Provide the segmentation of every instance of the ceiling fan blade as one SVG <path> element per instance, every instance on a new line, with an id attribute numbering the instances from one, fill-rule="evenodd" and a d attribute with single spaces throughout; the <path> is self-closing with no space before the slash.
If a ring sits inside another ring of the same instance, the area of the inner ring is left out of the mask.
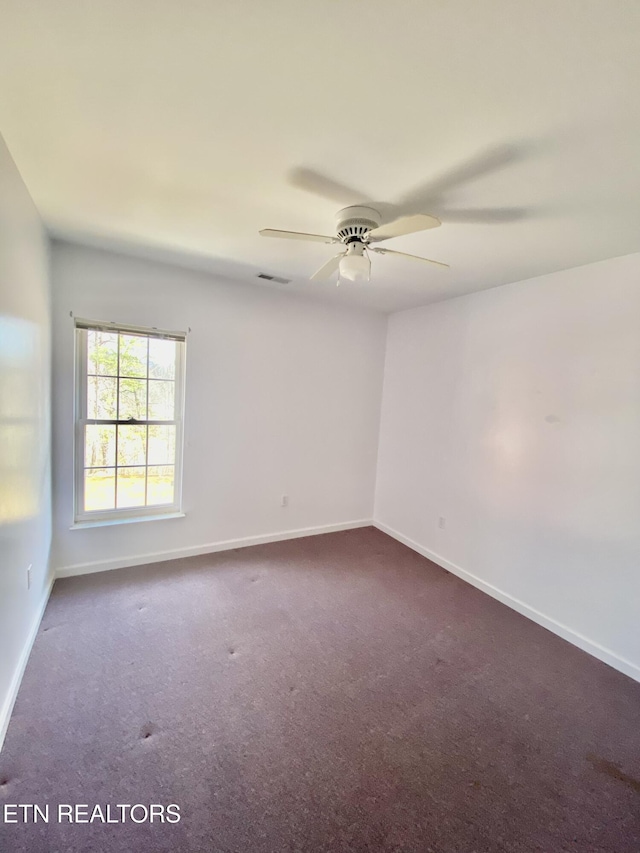
<path id="1" fill-rule="evenodd" d="M 402 252 L 397 251 L 385 248 L 368 247 L 368 251 L 370 251 L 381 254 L 389 254 L 403 257 L 417 261 L 433 264 L 449 269 L 449 265 L 445 263 Z"/>
<path id="2" fill-rule="evenodd" d="M 372 230 L 368 235 L 370 240 L 376 242 L 437 227 L 441 225 L 440 220 L 433 216 L 425 214 L 418 214 L 414 215 L 401 217 L 389 223 Z"/>
<path id="3" fill-rule="evenodd" d="M 328 279 L 339 267 L 340 260 L 347 252 L 343 252 L 334 257 L 327 262 L 310 277 L 310 280 L 319 280 Z"/>
<path id="4" fill-rule="evenodd" d="M 263 229 L 259 231 L 260 236 L 311 241 L 320 242 L 328 244 L 341 242 L 338 238 L 329 236 L 305 233 L 272 229 Z"/>
<path id="5" fill-rule="evenodd" d="M 305 191 L 310 192 L 341 204 L 360 204 L 370 200 L 366 195 L 353 188 L 339 182 L 312 169 L 299 167 L 290 171 L 288 176 L 290 184 Z"/>
<path id="6" fill-rule="evenodd" d="M 276 228 L 264 228 L 259 232 L 261 237 L 282 237 L 286 240 L 310 240 L 315 243 L 338 243 L 341 241 L 336 237 L 329 237 L 325 234 L 307 234 L 303 231 L 280 231 Z"/>

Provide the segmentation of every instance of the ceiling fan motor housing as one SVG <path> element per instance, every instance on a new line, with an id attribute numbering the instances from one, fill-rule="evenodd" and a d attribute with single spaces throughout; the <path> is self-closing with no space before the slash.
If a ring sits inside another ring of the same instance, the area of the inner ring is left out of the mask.
<path id="1" fill-rule="evenodd" d="M 378 211 L 372 208 L 364 206 L 350 206 L 339 211 L 336 217 L 336 229 L 337 235 L 343 243 L 348 244 L 355 241 L 362 241 L 370 231 L 378 227 L 381 223 L 381 217 Z"/>

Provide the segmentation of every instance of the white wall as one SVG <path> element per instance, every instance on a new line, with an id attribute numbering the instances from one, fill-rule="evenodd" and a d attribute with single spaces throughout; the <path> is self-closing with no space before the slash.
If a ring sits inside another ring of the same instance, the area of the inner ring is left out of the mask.
<path id="1" fill-rule="evenodd" d="M 375 509 L 375 520 L 441 563 L 502 599 L 634 677 L 640 678 L 640 257 L 636 254 L 558 273 L 394 315 L 389 320 Z"/>
<path id="2" fill-rule="evenodd" d="M 0 747 L 2 742 L 23 669 L 50 588 L 49 553 L 51 530 L 50 463 L 50 362 L 48 241 L 32 202 L 8 151 L 0 137 Z M 31 588 L 27 589 L 27 566 L 32 566 Z"/>
<path id="3" fill-rule="evenodd" d="M 342 311 L 289 294 L 216 279 L 208 274 L 56 241 L 52 249 L 54 325 L 54 565 L 59 571 L 98 562 L 101 567 L 129 564 L 154 553 L 206 551 L 219 542 L 372 519 L 386 327 L 386 318 L 366 312 Z M 191 327 L 187 345 L 184 482 L 183 490 L 185 518 L 72 530 L 73 328 L 71 313 L 82 318 L 181 330 Z M 289 507 L 280 507 L 281 495 L 289 495 Z"/>

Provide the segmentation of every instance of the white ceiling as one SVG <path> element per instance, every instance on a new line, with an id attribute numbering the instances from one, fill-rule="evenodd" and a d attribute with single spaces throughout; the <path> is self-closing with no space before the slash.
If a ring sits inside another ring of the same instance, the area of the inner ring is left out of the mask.
<path id="1" fill-rule="evenodd" d="M 0 128 L 37 206 L 53 233 L 194 265 L 253 282 L 258 270 L 294 279 L 287 288 L 344 303 L 393 310 L 640 250 L 640 3 L 636 0 L 333 0 L 179 0 L 2 0 L 0 7 Z M 333 246 L 263 239 L 256 232 L 265 227 L 332 233 L 336 209 L 366 199 L 407 205 L 441 217 L 442 228 L 392 240 L 386 246 L 449 262 L 450 272 L 388 257 L 374 257 L 370 284 L 310 283 L 307 277 L 335 251 Z M 326 176 L 323 185 L 336 198 L 325 198 L 304 188 L 320 184 L 314 173 Z"/>

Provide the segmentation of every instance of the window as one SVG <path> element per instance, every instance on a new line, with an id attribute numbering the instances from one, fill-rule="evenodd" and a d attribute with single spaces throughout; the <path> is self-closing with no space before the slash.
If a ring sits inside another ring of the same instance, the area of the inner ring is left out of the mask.
<path id="1" fill-rule="evenodd" d="M 75 521 L 80 523 L 164 515 L 180 511 L 181 493 L 182 429 L 185 334 L 166 332 L 76 320 L 76 364 Z"/>

